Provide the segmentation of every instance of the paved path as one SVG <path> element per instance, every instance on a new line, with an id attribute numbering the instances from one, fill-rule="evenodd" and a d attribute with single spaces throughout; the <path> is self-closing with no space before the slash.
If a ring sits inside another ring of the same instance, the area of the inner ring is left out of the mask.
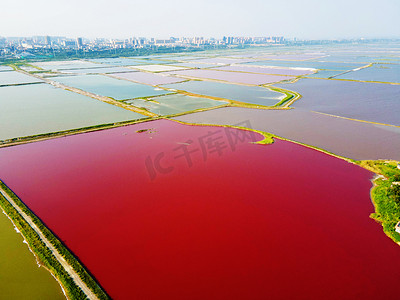
<path id="1" fill-rule="evenodd" d="M 55 257 L 74 281 L 77 286 L 81 288 L 84 293 L 86 294 L 89 299 L 98 299 L 96 296 L 81 279 L 78 274 L 77 274 L 69 263 L 65 260 L 54 246 L 50 242 L 36 225 L 33 221 L 32 218 L 22 211 L 19 207 L 7 193 L 5 190 L 0 187 L 0 192 L 2 196 L 6 198 L 9 202 L 18 212 L 31 227 L 39 236 L 40 238 L 51 251 Z"/>

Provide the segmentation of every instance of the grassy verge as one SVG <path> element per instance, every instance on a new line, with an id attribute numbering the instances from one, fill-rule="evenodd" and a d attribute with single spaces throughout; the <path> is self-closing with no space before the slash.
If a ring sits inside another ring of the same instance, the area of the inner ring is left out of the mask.
<path id="1" fill-rule="evenodd" d="M 29 67 L 34 68 L 38 70 L 42 70 L 40 68 L 28 63 L 21 61 L 22 62 L 17 62 L 6 64 L 6 65 L 11 67 L 12 68 L 16 71 L 16 70 L 20 70 L 22 66 L 23 67 Z"/>
<path id="2" fill-rule="evenodd" d="M 231 102 L 230 106 L 233 107 L 251 108 L 256 109 L 260 109 L 269 110 L 273 109 L 277 110 L 280 109 L 289 109 L 285 107 L 270 106 L 255 104 L 242 102 L 231 100 Z"/>
<path id="3" fill-rule="evenodd" d="M 39 262 L 53 274 L 62 285 L 66 294 L 69 299 L 88 299 L 84 293 L 75 283 L 55 257 L 51 251 L 40 238 L 39 236 L 11 204 L 0 194 L 0 206 L 12 220 L 14 224 L 23 235 L 30 248 L 34 253 Z M 92 278 L 77 260 L 65 247 L 22 202 L 5 184 L 0 181 L 0 185 L 14 201 L 25 213 L 31 217 L 33 221 L 64 258 L 74 269 L 85 282 L 100 299 L 109 299 L 109 298 L 96 282 Z"/>
<path id="4" fill-rule="evenodd" d="M 278 107 L 277 105 L 271 106 L 256 104 L 249 103 L 225 98 L 217 97 L 206 95 L 197 94 L 189 92 L 182 90 L 170 89 L 166 89 L 168 90 L 173 91 L 179 94 L 195 97 L 208 99 L 227 102 L 226 106 L 237 107 L 249 108 L 264 109 L 288 109 L 285 107 Z M 280 89 L 276 88 L 272 88 L 268 85 L 267 88 L 272 90 L 277 91 L 284 93 L 285 94 L 290 92 L 288 91 L 284 91 Z M 191 113 L 191 111 L 187 111 L 189 112 L 185 112 L 185 114 Z M 198 80 L 194 80 L 193 78 L 193 81 L 200 81 Z"/>
<path id="5" fill-rule="evenodd" d="M 254 132 L 261 134 L 264 138 L 265 139 L 256 142 L 253 144 L 259 144 L 264 145 L 273 144 L 274 142 L 274 135 L 269 133 L 264 132 L 259 130 L 254 129 L 250 129 Z M 246 130 L 248 128 L 236 126 L 235 128 Z"/>
<path id="6" fill-rule="evenodd" d="M 274 107 L 287 107 L 293 103 L 290 102 L 293 102 L 298 99 L 302 97 L 301 96 L 299 93 L 280 88 L 273 87 L 271 86 L 267 86 L 270 90 L 281 93 L 285 94 L 285 97 L 280 101 L 273 106 Z"/>
<path id="7" fill-rule="evenodd" d="M 373 161 L 367 160 L 369 161 L 357 161 L 356 163 L 362 167 L 381 175 L 374 179 L 374 186 L 371 192 L 371 198 L 375 207 L 375 213 L 371 214 L 371 217 L 383 226 L 384 233 L 397 243 L 400 243 L 400 234 L 395 231 L 395 227 L 400 218 L 400 185 L 394 184 L 394 182 L 400 182 L 400 169 L 397 168 L 397 162 L 393 161 L 382 161 L 384 160 Z"/>
<path id="8" fill-rule="evenodd" d="M 285 97 L 280 101 L 274 105 L 276 107 L 281 106 L 287 102 L 288 101 L 295 97 L 293 94 L 287 91 L 282 90 L 275 88 L 269 88 L 273 91 L 279 92 L 285 94 Z"/>
<path id="9" fill-rule="evenodd" d="M 243 130 L 250 131 L 260 134 L 264 137 L 264 139 L 256 142 L 253 143 L 255 144 L 263 144 L 261 145 L 272 144 L 274 141 L 274 135 L 266 132 L 246 127 L 241 126 L 229 125 L 209 124 L 192 123 L 181 121 L 174 119 L 170 119 L 170 120 L 184 125 L 197 126 L 204 126 L 221 127 L 239 129 Z"/>
<path id="10" fill-rule="evenodd" d="M 6 84 L 0 84 L 0 87 L 5 87 L 18 86 L 33 85 L 37 84 L 41 84 L 44 82 L 28 82 L 26 83 L 22 83 Z"/>
<path id="11" fill-rule="evenodd" d="M 196 109 L 189 111 L 182 112 L 168 115 L 160 115 L 160 117 L 162 116 L 163 118 L 168 119 L 174 117 L 176 117 L 188 114 L 200 112 L 207 111 L 211 110 L 225 107 L 229 107 L 230 106 L 228 102 L 227 104 L 224 104 L 216 106 L 209 107 Z"/>

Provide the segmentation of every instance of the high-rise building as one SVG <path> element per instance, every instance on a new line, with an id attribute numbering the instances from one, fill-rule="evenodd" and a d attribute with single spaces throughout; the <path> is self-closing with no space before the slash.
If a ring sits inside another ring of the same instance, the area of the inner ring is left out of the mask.
<path id="1" fill-rule="evenodd" d="M 79 36 L 76 40 L 76 44 L 77 48 L 82 48 L 83 44 L 81 36 L 80 38 Z"/>
<path id="2" fill-rule="evenodd" d="M 76 42 L 75 42 L 72 40 L 62 40 L 61 43 L 62 46 L 65 47 L 72 48 L 76 46 Z"/>

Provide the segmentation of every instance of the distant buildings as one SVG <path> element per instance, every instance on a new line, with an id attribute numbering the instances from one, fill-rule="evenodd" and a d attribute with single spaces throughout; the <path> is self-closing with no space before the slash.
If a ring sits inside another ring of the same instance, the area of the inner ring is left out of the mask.
<path id="1" fill-rule="evenodd" d="M 200 37 L 170 37 L 167 39 L 162 39 L 139 37 L 133 37 L 126 39 L 108 39 L 102 38 L 90 39 L 79 37 L 74 39 L 60 36 L 34 36 L 32 37 L 0 37 L 0 58 L 1 60 L 21 57 L 21 53 L 25 57 L 35 56 L 46 57 L 53 57 L 60 54 L 62 57 L 77 56 L 94 56 L 98 53 L 110 53 L 117 54 L 117 50 L 121 53 L 135 52 L 136 50 L 149 53 L 153 51 L 167 51 L 172 48 L 175 51 L 180 51 L 200 49 L 229 48 L 249 46 L 288 45 L 302 45 L 353 42 L 366 42 L 366 40 L 341 40 L 303 41 L 294 39 L 288 40 L 281 36 L 248 37 L 248 36 L 237 37 L 233 36 L 225 36 L 221 39 Z"/>
<path id="2" fill-rule="evenodd" d="M 0 46 L 5 46 L 6 44 L 20 47 L 39 48 L 52 45 L 56 46 L 81 48 L 88 44 L 88 47 L 98 46 L 101 47 L 113 47 L 117 48 L 124 47 L 144 47 L 147 45 L 173 45 L 171 46 L 188 45 L 194 46 L 201 45 L 224 44 L 249 44 L 272 43 L 284 43 L 284 37 L 225 37 L 221 40 L 213 38 L 195 37 L 171 37 L 168 39 L 158 39 L 152 38 L 148 39 L 144 37 L 135 37 L 123 40 L 115 39 L 105 40 L 107 39 L 98 39 L 88 40 L 81 37 L 77 37 L 75 40 L 70 38 L 62 37 L 38 36 L 28 38 L 0 38 Z"/>
<path id="3" fill-rule="evenodd" d="M 79 50 L 80 49 L 83 47 L 83 42 L 81 37 L 78 37 L 76 40 L 76 46 Z"/>
<path id="4" fill-rule="evenodd" d="M 285 41 L 284 37 L 280 36 L 272 36 L 268 37 L 223 37 L 222 41 L 224 44 L 231 45 L 248 44 L 246 45 L 257 44 L 283 44 Z"/>
<path id="5" fill-rule="evenodd" d="M 76 46 L 76 42 L 72 40 L 64 40 L 61 42 L 61 46 L 67 48 L 74 48 Z"/>

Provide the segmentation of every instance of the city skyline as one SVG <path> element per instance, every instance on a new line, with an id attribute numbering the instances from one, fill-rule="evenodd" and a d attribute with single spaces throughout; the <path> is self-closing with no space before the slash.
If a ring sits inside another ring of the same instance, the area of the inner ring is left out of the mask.
<path id="1" fill-rule="evenodd" d="M 399 42 L 400 39 L 348 39 L 326 40 L 312 40 L 288 39 L 283 36 L 243 37 L 225 36 L 221 39 L 215 38 L 193 37 L 171 37 L 167 39 L 162 39 L 142 37 L 131 37 L 128 39 L 113 39 L 101 38 L 89 39 L 84 37 L 70 38 L 59 36 L 50 36 L 17 37 L 0 37 L 0 60 L 21 59 L 34 59 L 39 57 L 56 58 L 54 57 L 77 58 L 83 58 L 110 55 L 111 51 L 114 56 L 119 55 L 139 55 L 163 52 L 180 52 L 213 49 L 218 49 L 239 48 L 255 46 L 282 46 L 336 44 L 357 43 L 380 42 Z"/>
<path id="2" fill-rule="evenodd" d="M 34 36 L 32 37 L 10 37 L 8 38 L 0 37 L 0 59 L 33 58 L 37 56 L 52 57 L 63 55 L 71 56 L 104 55 L 104 51 L 109 51 L 113 50 L 116 56 L 118 50 L 124 52 L 125 54 L 154 53 L 159 50 L 164 51 L 186 51 L 211 49 L 257 45 L 282 45 L 286 43 L 284 37 L 269 36 L 259 37 L 224 37 L 221 39 L 197 37 L 181 37 L 179 38 L 171 37 L 167 39 L 161 39 L 141 37 L 132 37 L 128 39 L 107 39 L 103 38 L 93 39 L 89 39 L 81 37 L 73 38 L 46 36 Z"/>

